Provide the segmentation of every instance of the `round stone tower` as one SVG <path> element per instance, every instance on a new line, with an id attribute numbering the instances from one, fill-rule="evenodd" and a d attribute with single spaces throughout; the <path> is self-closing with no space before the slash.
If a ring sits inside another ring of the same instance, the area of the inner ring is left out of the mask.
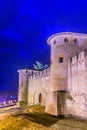
<path id="1" fill-rule="evenodd" d="M 28 69 L 21 69 L 23 70 L 18 70 L 19 74 L 19 84 L 18 97 L 18 106 L 27 106 L 28 104 L 28 76 L 29 72 Z"/>
<path id="2" fill-rule="evenodd" d="M 85 35 L 77 33 L 74 33 L 66 32 L 64 33 L 60 33 L 53 35 L 52 36 L 48 38 L 47 42 L 51 47 L 51 64 L 50 68 L 51 66 L 50 81 L 49 92 L 48 96 L 49 95 L 47 99 L 46 112 L 57 116 L 59 114 L 58 109 L 58 99 L 57 101 L 58 96 L 58 92 L 61 91 L 68 91 L 68 59 L 73 56 L 75 55 L 85 47 L 85 43 L 87 43 L 87 35 L 85 39 Z"/>

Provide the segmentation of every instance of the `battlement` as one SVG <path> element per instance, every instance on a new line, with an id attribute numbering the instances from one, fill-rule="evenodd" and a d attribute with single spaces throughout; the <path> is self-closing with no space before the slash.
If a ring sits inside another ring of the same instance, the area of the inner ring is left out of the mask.
<path id="1" fill-rule="evenodd" d="M 68 60 L 68 70 L 70 73 L 70 70 L 72 75 L 76 75 L 78 73 L 83 73 L 81 72 L 86 71 L 86 66 L 87 60 L 86 56 L 87 58 L 87 49 L 83 50 L 76 55 L 72 57 Z"/>
<path id="2" fill-rule="evenodd" d="M 86 60 L 87 51 L 85 50 L 82 51 L 76 55 L 72 57 L 68 60 L 68 67 L 72 66 L 70 67 L 75 68 L 73 67 L 78 66 L 78 71 L 80 69 L 81 71 L 82 66 L 84 66 L 83 62 L 84 64 Z"/>
<path id="3" fill-rule="evenodd" d="M 47 77 L 50 75 L 50 66 L 49 68 L 42 70 L 28 69 L 22 69 L 18 70 L 18 72 L 23 79 L 25 77 L 26 79 L 26 75 L 31 81 L 31 79 L 35 79 Z"/>
<path id="4" fill-rule="evenodd" d="M 47 68 L 47 69 L 39 71 L 34 71 L 32 70 L 31 74 L 30 72 L 28 76 L 30 80 L 35 79 L 47 77 L 50 75 L 50 68 Z"/>

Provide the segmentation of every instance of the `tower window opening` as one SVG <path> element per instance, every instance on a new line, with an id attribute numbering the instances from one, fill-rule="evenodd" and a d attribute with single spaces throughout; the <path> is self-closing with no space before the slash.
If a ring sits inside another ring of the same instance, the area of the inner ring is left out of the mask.
<path id="1" fill-rule="evenodd" d="M 77 42 L 77 39 L 75 37 L 74 42 Z"/>
<path id="2" fill-rule="evenodd" d="M 72 62 L 72 58 L 70 58 L 70 64 Z"/>
<path id="3" fill-rule="evenodd" d="M 63 63 L 63 57 L 59 57 L 59 63 Z"/>
<path id="4" fill-rule="evenodd" d="M 56 40 L 54 40 L 54 44 L 56 44 Z"/>
<path id="5" fill-rule="evenodd" d="M 28 73 L 28 70 L 26 70 L 26 73 Z"/>
<path id="6" fill-rule="evenodd" d="M 63 40 L 66 42 L 68 42 L 68 39 L 66 38 Z"/>

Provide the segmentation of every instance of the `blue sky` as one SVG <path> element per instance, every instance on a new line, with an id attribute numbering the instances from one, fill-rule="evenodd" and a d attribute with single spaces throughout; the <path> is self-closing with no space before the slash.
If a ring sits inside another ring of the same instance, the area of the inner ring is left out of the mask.
<path id="1" fill-rule="evenodd" d="M 54 1 L 48 0 L 30 0 L 32 1 L 26 0 L 1 0 L 0 3 L 0 93 L 5 92 L 14 92 L 16 93 L 18 89 L 18 75 L 17 70 L 21 68 L 31 68 L 32 66 L 36 61 L 37 60 L 43 63 L 44 64 L 49 64 L 50 62 L 50 48 L 47 44 L 46 42 L 48 37 L 53 34 L 55 33 L 68 31 L 72 32 L 87 33 L 87 1 L 85 0 L 52 0 Z"/>

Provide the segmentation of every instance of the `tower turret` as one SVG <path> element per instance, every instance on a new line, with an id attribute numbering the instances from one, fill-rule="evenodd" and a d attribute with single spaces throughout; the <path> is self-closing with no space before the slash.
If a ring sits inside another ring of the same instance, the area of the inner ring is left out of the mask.
<path id="1" fill-rule="evenodd" d="M 68 91 L 68 59 L 73 56 L 75 55 L 84 48 L 86 44 L 84 43 L 87 43 L 87 34 L 86 36 L 82 34 L 76 33 L 71 33 L 65 32 L 67 33 L 61 33 L 53 35 L 50 37 L 49 37 L 47 41 L 48 43 L 51 47 L 51 68 L 50 79 L 50 83 L 49 90 L 50 90 L 49 94 L 46 108 L 46 112 L 57 116 L 58 115 L 60 114 L 58 110 L 58 104 L 59 106 L 58 97 L 58 92 L 61 91 Z"/>
<path id="2" fill-rule="evenodd" d="M 18 70 L 19 76 L 19 85 L 18 98 L 18 105 L 21 106 L 27 106 L 28 104 L 28 78 L 29 70 L 27 69 L 21 69 L 23 70 Z"/>

